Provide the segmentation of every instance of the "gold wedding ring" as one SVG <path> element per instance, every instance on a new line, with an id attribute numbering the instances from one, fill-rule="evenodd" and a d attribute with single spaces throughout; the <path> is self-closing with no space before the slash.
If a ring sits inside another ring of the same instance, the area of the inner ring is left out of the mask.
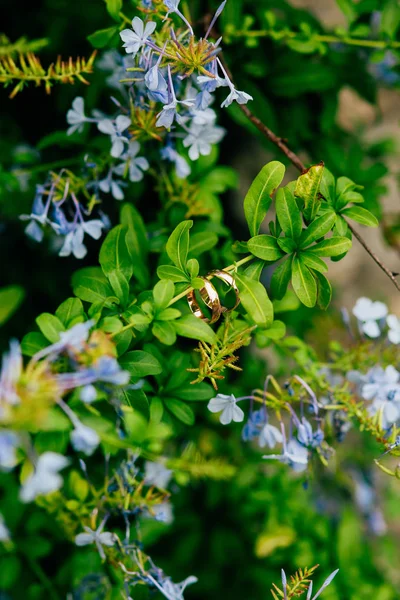
<path id="1" fill-rule="evenodd" d="M 221 270 L 215 270 L 210 272 L 207 276 L 208 279 L 215 277 L 221 280 L 234 290 L 235 295 L 236 299 L 233 307 L 229 308 L 221 306 L 221 312 L 223 313 L 233 311 L 238 306 L 240 302 L 240 298 L 239 291 L 236 284 L 234 277 L 229 273 L 225 271 Z M 208 306 L 207 302 L 208 301 L 204 300 L 207 305 Z"/>
<path id="2" fill-rule="evenodd" d="M 198 291 L 205 305 L 211 309 L 211 318 L 206 317 L 198 304 L 195 294 L 195 290 L 189 291 L 187 295 L 188 304 L 190 309 L 195 316 L 211 324 L 215 323 L 220 317 L 222 312 L 222 308 L 219 299 L 218 293 L 212 283 L 206 277 L 200 277 L 204 282 L 204 286 Z"/>

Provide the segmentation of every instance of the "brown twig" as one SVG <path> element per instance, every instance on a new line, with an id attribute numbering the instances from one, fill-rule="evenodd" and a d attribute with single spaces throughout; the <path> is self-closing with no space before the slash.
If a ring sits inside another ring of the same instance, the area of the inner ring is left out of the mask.
<path id="1" fill-rule="evenodd" d="M 252 112 L 247 105 L 239 104 L 238 106 L 243 113 L 257 128 L 262 134 L 279 148 L 296 168 L 302 173 L 307 169 L 301 160 L 286 144 L 283 139 L 279 137 L 273 132 L 256 116 Z M 395 277 L 392 271 L 391 272 L 369 247 L 365 241 L 357 231 L 348 222 L 348 225 L 352 233 L 370 256 L 381 269 L 389 278 L 398 290 L 400 291 L 400 286 Z M 232 74 L 224 59 L 220 54 L 220 59 L 230 79 L 232 80 Z"/>
<path id="2" fill-rule="evenodd" d="M 376 263 L 391 280 L 397 289 L 400 291 L 400 286 L 395 277 L 394 273 L 388 269 L 375 253 L 370 249 L 364 240 L 352 225 L 346 220 L 348 226 L 352 233 L 357 239 L 367 252 L 373 259 Z"/>

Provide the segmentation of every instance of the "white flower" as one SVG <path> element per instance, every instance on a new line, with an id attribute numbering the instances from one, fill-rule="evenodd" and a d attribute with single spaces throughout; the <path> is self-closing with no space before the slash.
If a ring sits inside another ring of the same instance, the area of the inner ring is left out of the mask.
<path id="1" fill-rule="evenodd" d="M 98 122 L 98 129 L 103 133 L 111 137 L 112 148 L 110 153 L 112 157 L 117 158 L 124 152 L 124 144 L 130 140 L 124 136 L 122 136 L 122 132 L 126 130 L 131 125 L 131 119 L 124 115 L 118 115 L 114 121 L 110 119 L 103 119 Z"/>
<path id="2" fill-rule="evenodd" d="M 143 180 L 143 172 L 148 170 L 150 166 L 148 160 L 144 157 L 136 156 L 140 150 L 140 144 L 135 140 L 129 141 L 128 151 L 120 157 L 126 161 L 115 168 L 115 172 L 119 175 L 123 175 L 127 167 L 128 168 L 129 178 L 131 182 L 137 182 Z"/>
<path id="3" fill-rule="evenodd" d="M 51 354 L 57 354 L 66 351 L 75 353 L 80 351 L 87 340 L 89 335 L 89 331 L 95 322 L 92 319 L 83 323 L 79 323 L 64 332 L 60 332 L 60 337 L 59 341 L 45 348 L 34 355 L 34 359 L 38 360 Z"/>
<path id="4" fill-rule="evenodd" d="M 397 345 L 400 344 L 400 320 L 397 316 L 393 315 L 388 315 L 387 320 L 387 324 L 389 328 L 388 334 L 388 338 L 390 342 Z"/>
<path id="5" fill-rule="evenodd" d="M 85 233 L 96 240 L 100 238 L 104 224 L 100 219 L 93 219 L 76 225 L 75 229 L 69 232 L 65 237 L 64 243 L 59 253 L 59 256 L 64 257 L 68 256 L 72 253 L 77 259 L 83 258 L 87 253 L 87 249 L 83 242 Z"/>
<path id="6" fill-rule="evenodd" d="M 242 422 L 244 418 L 244 413 L 242 409 L 237 405 L 237 400 L 233 394 L 229 395 L 219 394 L 216 397 L 211 399 L 208 404 L 208 408 L 212 413 L 216 413 L 221 412 L 220 418 L 220 422 L 225 425 L 231 423 L 232 421 L 237 422 Z"/>
<path id="7" fill-rule="evenodd" d="M 81 97 L 76 97 L 72 103 L 72 108 L 68 110 L 67 115 L 67 122 L 70 126 L 67 131 L 67 135 L 70 135 L 76 132 L 82 132 L 84 124 L 88 119 L 84 113 L 84 99 Z"/>
<path id="8" fill-rule="evenodd" d="M 262 447 L 268 446 L 270 449 L 274 448 L 277 443 L 282 443 L 283 437 L 281 431 L 276 427 L 267 423 L 262 429 L 259 436 L 259 446 Z"/>
<path id="9" fill-rule="evenodd" d="M 371 415 L 379 414 L 381 425 L 384 429 L 388 428 L 400 418 L 400 373 L 391 365 L 384 370 L 380 367 L 375 367 L 369 370 L 366 377 L 362 379 L 361 395 L 364 399 L 373 401 L 369 407 L 369 411 Z"/>
<path id="10" fill-rule="evenodd" d="M 177 584 L 173 583 L 170 578 L 165 578 L 159 581 L 157 581 L 150 573 L 147 577 L 157 588 L 163 595 L 168 600 L 184 600 L 183 593 L 187 586 L 197 582 L 197 578 L 193 576 L 188 577 L 183 581 Z"/>
<path id="11" fill-rule="evenodd" d="M 165 490 L 170 482 L 172 475 L 172 470 L 168 469 L 160 463 L 150 461 L 146 461 L 145 466 L 145 483 L 148 485 L 153 485 L 157 487 Z"/>
<path id="12" fill-rule="evenodd" d="M 298 472 L 302 472 L 307 468 L 308 460 L 308 450 L 296 440 L 294 438 L 288 442 L 287 446 L 283 448 L 283 453 L 279 455 L 271 454 L 273 455 L 264 455 L 263 458 L 266 459 L 278 460 L 279 461 L 290 466 L 294 471 Z"/>
<path id="13" fill-rule="evenodd" d="M 125 48 L 127 53 L 137 54 L 141 47 L 145 45 L 147 40 L 152 34 L 156 28 L 156 23 L 149 21 L 144 27 L 144 22 L 139 17 L 135 17 L 132 21 L 132 29 L 134 30 L 126 29 L 120 32 L 120 37 L 124 43 L 123 46 Z"/>
<path id="14" fill-rule="evenodd" d="M 374 302 L 365 297 L 361 297 L 357 301 L 353 309 L 353 314 L 357 319 L 363 332 L 371 338 L 375 338 L 379 336 L 381 332 L 377 322 L 386 317 L 388 312 L 387 306 L 381 302 Z"/>
<path id="15" fill-rule="evenodd" d="M 105 522 L 104 519 L 96 531 L 86 526 L 83 527 L 86 533 L 82 533 L 78 534 L 75 538 L 75 542 L 77 546 L 83 546 L 88 545 L 93 543 L 95 544 L 100 555 L 103 560 L 106 558 L 103 546 L 112 547 L 118 539 L 117 535 L 111 532 L 102 532 Z"/>
<path id="16" fill-rule="evenodd" d="M 152 509 L 153 515 L 149 515 L 157 521 L 167 524 L 171 524 L 174 519 L 172 506 L 170 502 L 166 501 L 159 504 L 153 506 Z"/>
<path id="17" fill-rule="evenodd" d="M 3 516 L 0 513 L 0 542 L 8 542 L 10 539 L 10 533 L 6 525 L 5 524 Z"/>
<path id="18" fill-rule="evenodd" d="M 7 471 L 13 468 L 17 464 L 16 449 L 19 443 L 19 439 L 17 435 L 11 431 L 5 430 L 0 432 L 0 471 L 2 470 Z"/>
<path id="19" fill-rule="evenodd" d="M 55 491 L 61 488 L 63 484 L 63 478 L 58 472 L 70 464 L 69 459 L 59 454 L 49 451 L 41 455 L 38 460 L 34 473 L 29 476 L 25 481 L 20 491 L 20 498 L 22 502 L 30 502 L 40 495 L 44 495 Z"/>
<path id="20" fill-rule="evenodd" d="M 89 384 L 85 386 L 80 390 L 80 400 L 86 404 L 90 404 L 96 400 L 97 396 L 97 392 L 96 387 L 91 384 Z"/>
<path id="21" fill-rule="evenodd" d="M 197 160 L 200 155 L 206 156 L 209 155 L 212 149 L 212 144 L 220 142 L 224 135 L 225 131 L 224 129 L 218 126 L 214 126 L 213 124 L 203 125 L 198 125 L 192 124 L 189 130 L 189 134 L 183 141 L 184 147 L 189 147 L 189 157 L 193 160 Z"/>
<path id="22" fill-rule="evenodd" d="M 91 456 L 98 446 L 100 442 L 100 438 L 95 430 L 78 422 L 75 426 L 74 430 L 70 434 L 71 443 L 75 451 L 82 452 L 87 456 Z"/>
<path id="23" fill-rule="evenodd" d="M 253 97 L 245 92 L 236 90 L 234 87 L 231 87 L 231 90 L 228 96 L 225 100 L 220 106 L 224 108 L 227 107 L 231 105 L 233 101 L 235 101 L 239 104 L 246 104 L 249 100 L 253 100 Z"/>
<path id="24" fill-rule="evenodd" d="M 0 377 L 0 402 L 4 402 L 12 405 L 20 403 L 20 399 L 17 393 L 16 386 L 22 374 L 23 364 L 21 350 L 20 346 L 17 340 L 11 340 L 9 353 L 4 354 L 2 360 L 2 365 Z"/>

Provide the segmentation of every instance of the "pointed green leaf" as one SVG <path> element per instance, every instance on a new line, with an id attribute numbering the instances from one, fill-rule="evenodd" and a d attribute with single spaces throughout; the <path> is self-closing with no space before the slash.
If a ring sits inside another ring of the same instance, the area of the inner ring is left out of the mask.
<path id="1" fill-rule="evenodd" d="M 317 299 L 318 305 L 322 310 L 326 310 L 331 302 L 332 294 L 332 288 L 330 282 L 321 272 L 315 273 L 317 280 Z"/>
<path id="2" fill-rule="evenodd" d="M 190 236 L 189 251 L 189 258 L 195 257 L 196 258 L 201 254 L 212 249 L 218 242 L 218 236 L 214 233 L 207 231 L 194 233 Z"/>
<path id="3" fill-rule="evenodd" d="M 57 342 L 60 338 L 60 333 L 66 330 L 62 322 L 55 316 L 49 313 L 43 313 L 36 318 L 36 322 L 42 334 L 52 343 Z"/>
<path id="4" fill-rule="evenodd" d="M 185 272 L 178 268 L 172 265 L 162 265 L 157 268 L 157 274 L 160 279 L 168 279 L 175 283 L 189 283 L 189 279 Z"/>
<path id="5" fill-rule="evenodd" d="M 276 211 L 278 220 L 282 230 L 288 238 L 292 238 L 293 240 L 297 240 L 301 233 L 302 229 L 302 217 L 293 194 L 288 187 L 278 189 L 276 196 Z"/>
<path id="6" fill-rule="evenodd" d="M 320 187 L 320 193 L 330 206 L 332 206 L 335 204 L 336 194 L 336 186 L 335 179 L 331 172 L 325 167 L 323 171 Z"/>
<path id="7" fill-rule="evenodd" d="M 148 352 L 137 350 L 133 350 L 123 355 L 119 360 L 121 367 L 129 372 L 133 377 L 138 378 L 150 375 L 156 375 L 162 373 L 162 368 L 160 363 L 153 355 Z"/>
<path id="8" fill-rule="evenodd" d="M 129 282 L 133 272 L 133 263 L 126 244 L 127 229 L 123 225 L 119 225 L 110 230 L 102 244 L 99 256 L 99 261 L 104 274 L 107 276 L 114 271 L 120 271 Z"/>
<path id="9" fill-rule="evenodd" d="M 162 343 L 169 346 L 173 345 L 176 341 L 176 332 L 174 327 L 172 323 L 167 321 L 157 321 L 153 323 L 152 331 L 153 335 Z"/>
<path id="10" fill-rule="evenodd" d="M 257 324 L 265 326 L 269 326 L 273 320 L 273 307 L 266 290 L 264 286 L 259 282 L 249 278 L 242 274 L 236 273 L 235 279 L 239 289 L 241 302 L 250 318 Z"/>
<path id="11" fill-rule="evenodd" d="M 155 305 L 157 309 L 161 310 L 167 307 L 174 295 L 174 285 L 172 281 L 168 279 L 161 279 L 155 286 L 153 290 L 153 296 Z"/>
<path id="12" fill-rule="evenodd" d="M 280 184 L 283 178 L 285 172 L 285 168 L 283 164 L 277 161 L 273 161 L 264 166 L 251 185 L 244 200 L 244 212 L 251 236 L 257 235 L 261 224 L 264 219 L 272 201 L 271 196 Z"/>
<path id="13" fill-rule="evenodd" d="M 287 254 L 291 254 L 296 250 L 297 246 L 296 242 L 291 238 L 289 237 L 281 237 L 277 238 L 277 243 L 279 247 L 283 252 Z"/>
<path id="14" fill-rule="evenodd" d="M 311 221 L 315 218 L 321 205 L 320 188 L 324 167 L 324 163 L 322 162 L 317 165 L 311 167 L 297 179 L 294 195 L 303 200 L 304 206 L 303 212 L 306 220 Z"/>
<path id="15" fill-rule="evenodd" d="M 170 236 L 167 242 L 166 247 L 167 254 L 172 261 L 180 270 L 185 271 L 189 247 L 189 230 L 193 225 L 193 221 L 187 220 L 179 223 Z"/>
<path id="16" fill-rule="evenodd" d="M 181 336 L 197 340 L 206 342 L 213 345 L 217 340 L 216 334 L 208 324 L 200 319 L 191 314 L 188 314 L 172 322 L 173 323 L 176 333 Z"/>
<path id="17" fill-rule="evenodd" d="M 31 357 L 39 351 L 43 349 L 48 345 L 48 341 L 42 333 L 38 332 L 30 332 L 23 337 L 21 344 L 21 350 L 24 355 Z"/>
<path id="18" fill-rule="evenodd" d="M 336 213 L 332 211 L 328 211 L 321 216 L 314 219 L 310 225 L 302 232 L 299 243 L 299 248 L 305 248 L 315 241 L 319 239 L 325 235 L 331 230 L 335 223 L 336 219 Z"/>
<path id="19" fill-rule="evenodd" d="M 65 327 L 67 329 L 79 322 L 81 322 L 85 320 L 84 313 L 83 304 L 79 298 L 68 298 L 58 307 L 55 314 Z"/>
<path id="20" fill-rule="evenodd" d="M 184 386 L 179 387 L 172 392 L 177 398 L 182 399 L 188 401 L 206 401 L 211 399 L 214 395 L 214 391 L 212 387 L 208 384 L 204 382 L 193 384 L 188 384 Z"/>
<path id="21" fill-rule="evenodd" d="M 181 400 L 176 399 L 172 398 L 165 398 L 164 402 L 169 411 L 179 420 L 185 424 L 190 426 L 194 424 L 195 420 L 195 415 L 191 407 Z"/>
<path id="22" fill-rule="evenodd" d="M 112 305 L 114 296 L 113 291 L 102 271 L 99 267 L 86 267 L 75 272 L 72 276 L 72 283 L 74 294 L 82 300 L 92 303 L 99 303 L 104 302 L 107 307 Z M 117 298 L 115 302 L 119 302 Z"/>
<path id="23" fill-rule="evenodd" d="M 337 237 L 335 236 L 321 242 L 309 248 L 308 251 L 322 257 L 329 257 L 338 256 L 344 254 L 351 248 L 352 244 L 351 240 L 345 237 Z"/>
<path id="24" fill-rule="evenodd" d="M 323 273 L 328 271 L 328 267 L 324 261 L 313 253 L 306 251 L 302 251 L 299 255 L 303 263 L 307 265 L 308 267 Z"/>
<path id="25" fill-rule="evenodd" d="M 283 255 L 277 243 L 276 238 L 266 234 L 262 234 L 251 238 L 248 242 L 248 247 L 249 251 L 255 256 L 263 260 L 268 261 L 272 261 L 279 260 Z"/>
<path id="26" fill-rule="evenodd" d="M 365 226 L 370 227 L 378 227 L 379 223 L 376 217 L 369 211 L 361 207 L 358 206 L 354 207 L 345 208 L 341 213 L 342 215 L 355 221 Z"/>
<path id="27" fill-rule="evenodd" d="M 317 285 L 314 277 L 309 269 L 298 257 L 294 257 L 292 265 L 292 285 L 295 292 L 298 297 L 303 304 L 308 307 L 311 307 L 315 306 L 317 297 Z"/>
<path id="28" fill-rule="evenodd" d="M 138 282 L 145 287 L 149 284 L 149 275 L 147 263 L 148 249 L 148 243 L 145 226 L 141 215 L 133 205 L 129 203 L 124 203 L 121 208 L 120 219 L 122 226 L 127 229 L 125 241 L 133 267 L 133 275 Z"/>
<path id="29" fill-rule="evenodd" d="M 13 285 L 5 287 L 0 290 L 0 325 L 6 322 L 18 308 L 23 300 L 25 295 L 23 288 L 17 285 Z"/>
<path id="30" fill-rule="evenodd" d="M 291 266 L 292 260 L 291 258 L 287 258 L 276 268 L 272 276 L 271 283 L 271 290 L 273 298 L 276 299 L 281 300 L 285 294 L 289 283 L 291 278 Z"/>

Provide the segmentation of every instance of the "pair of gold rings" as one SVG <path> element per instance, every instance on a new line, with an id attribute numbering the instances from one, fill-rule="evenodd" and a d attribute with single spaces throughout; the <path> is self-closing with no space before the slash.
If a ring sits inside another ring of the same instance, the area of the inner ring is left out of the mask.
<path id="1" fill-rule="evenodd" d="M 211 324 L 215 323 L 223 313 L 232 311 L 237 307 L 240 302 L 239 291 L 232 275 L 225 271 L 221 270 L 213 270 L 205 277 L 199 277 L 204 281 L 204 286 L 199 290 L 199 294 L 203 302 L 211 311 L 211 317 L 209 318 L 204 314 L 198 302 L 195 294 L 195 290 L 191 290 L 187 295 L 188 304 L 190 309 L 195 316 Z M 236 299 L 233 307 L 229 308 L 222 306 L 218 292 L 210 280 L 215 277 L 220 279 L 234 291 Z"/>

